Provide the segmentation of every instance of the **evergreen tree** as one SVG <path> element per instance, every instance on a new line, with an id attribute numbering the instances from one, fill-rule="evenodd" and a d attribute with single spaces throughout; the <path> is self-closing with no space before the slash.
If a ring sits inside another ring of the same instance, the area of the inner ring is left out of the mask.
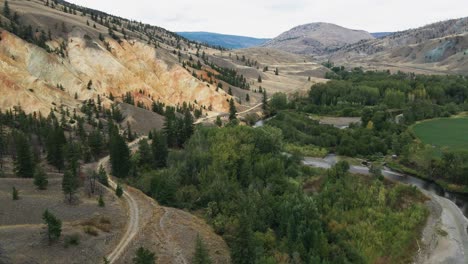
<path id="1" fill-rule="evenodd" d="M 116 188 L 115 193 L 119 198 L 121 198 L 123 194 L 123 189 L 120 183 L 118 183 Z"/>
<path id="2" fill-rule="evenodd" d="M 103 196 L 101 193 L 99 196 L 98 203 L 99 207 L 105 207 L 105 203 L 103 197 Z"/>
<path id="3" fill-rule="evenodd" d="M 15 188 L 17 187 L 12 187 L 12 199 L 15 200 L 19 200 L 19 191 Z"/>
<path id="4" fill-rule="evenodd" d="M 20 133 L 15 136 L 16 150 L 16 156 L 14 164 L 15 166 L 15 174 L 20 177 L 27 178 L 33 178 L 34 174 L 34 162 L 32 153 L 30 148 L 29 143 L 25 135 Z"/>
<path id="5" fill-rule="evenodd" d="M 228 94 L 232 96 L 233 92 L 232 94 L 232 89 L 233 88 L 229 87 L 228 92 Z"/>
<path id="6" fill-rule="evenodd" d="M 198 233 L 196 240 L 195 251 L 192 263 L 195 264 L 211 264 L 212 262 L 207 249 L 202 239 Z"/>
<path id="7" fill-rule="evenodd" d="M 246 97 L 247 98 L 245 98 L 247 102 L 250 102 L 250 96 L 247 92 Z"/>
<path id="8" fill-rule="evenodd" d="M 103 166 L 101 165 L 98 172 L 98 181 L 105 186 L 109 187 L 108 177 L 106 172 Z"/>
<path id="9" fill-rule="evenodd" d="M 168 153 L 168 147 L 166 135 L 160 132 L 154 132 L 153 135 L 152 147 L 153 157 L 153 167 L 157 169 L 166 167 L 167 163 Z"/>
<path id="10" fill-rule="evenodd" d="M 183 128 L 182 137 L 181 141 L 184 142 L 185 142 L 190 138 L 194 131 L 194 120 L 192 115 L 188 109 L 185 111 L 183 123 L 184 121 Z"/>
<path id="11" fill-rule="evenodd" d="M 61 126 L 60 127 L 56 121 L 54 125 L 50 130 L 47 137 L 46 141 L 47 159 L 49 163 L 55 167 L 60 171 L 64 168 L 64 147 L 66 143 L 66 139 L 63 130 Z"/>
<path id="12" fill-rule="evenodd" d="M 262 96 L 263 94 L 262 101 L 262 109 L 265 110 L 266 110 L 268 106 L 268 102 L 266 89 L 263 89 Z"/>
<path id="13" fill-rule="evenodd" d="M 250 220 L 247 215 L 243 214 L 244 215 L 240 216 L 236 239 L 233 242 L 231 253 L 233 263 L 242 264 L 252 264 L 256 262 L 254 239 L 253 232 L 251 228 L 251 224 Z"/>
<path id="14" fill-rule="evenodd" d="M 3 158 L 6 151 L 6 138 L 3 127 L 0 120 L 0 169 L 3 168 Z M 1 115 L 1 110 L 0 113 Z"/>
<path id="15" fill-rule="evenodd" d="M 63 176 L 62 183 L 62 188 L 63 192 L 67 197 L 68 202 L 71 203 L 73 199 L 73 196 L 76 192 L 79 186 L 79 180 L 77 176 L 77 175 L 70 170 L 66 170 Z"/>
<path id="16" fill-rule="evenodd" d="M 10 18 L 11 14 L 11 10 L 9 6 L 9 2 L 6 0 L 4 4 L 3 13 L 3 14 L 6 18 Z"/>
<path id="17" fill-rule="evenodd" d="M 229 102 L 229 109 L 230 113 L 229 116 L 229 120 L 235 120 L 237 117 L 236 118 L 237 110 L 233 99 L 231 98 Z"/>
<path id="18" fill-rule="evenodd" d="M 165 134 L 167 137 L 167 142 L 168 146 L 173 147 L 177 146 L 178 144 L 177 120 L 177 118 L 175 113 L 175 109 L 173 107 L 169 107 L 167 108 L 166 109 L 165 117 L 164 130 Z M 153 137 L 155 136 L 154 134 Z"/>
<path id="19" fill-rule="evenodd" d="M 34 183 L 39 190 L 46 190 L 48 185 L 48 182 L 47 177 L 42 167 L 40 166 L 36 166 L 35 172 L 34 175 Z"/>
<path id="20" fill-rule="evenodd" d="M 150 146 L 149 145 L 147 140 L 145 139 L 143 139 L 139 141 L 139 146 L 138 155 L 139 153 L 138 165 L 143 168 L 147 168 L 150 167 L 153 161 L 153 158 Z"/>
<path id="21" fill-rule="evenodd" d="M 223 126 L 222 125 L 222 121 L 220 117 L 218 115 L 215 122 L 215 126 L 216 125 L 219 127 Z"/>
<path id="22" fill-rule="evenodd" d="M 130 151 L 126 143 L 124 138 L 116 132 L 113 132 L 111 136 L 109 145 L 110 155 L 110 159 L 112 170 L 112 175 L 121 178 L 127 177 L 129 173 L 130 167 Z"/>
<path id="23" fill-rule="evenodd" d="M 155 253 L 152 252 L 147 249 L 141 247 L 137 249 L 136 255 L 133 259 L 133 263 L 136 264 L 155 264 L 156 262 L 156 258 Z"/>
<path id="24" fill-rule="evenodd" d="M 262 79 L 260 75 L 258 77 L 258 83 L 262 83 Z"/>
<path id="25" fill-rule="evenodd" d="M 45 223 L 47 226 L 47 232 L 49 243 L 57 239 L 61 236 L 62 228 L 62 222 L 51 213 L 47 210 L 43 213 L 43 219 Z"/>
<path id="26" fill-rule="evenodd" d="M 279 69 L 277 67 L 275 70 L 275 75 L 279 75 Z"/>

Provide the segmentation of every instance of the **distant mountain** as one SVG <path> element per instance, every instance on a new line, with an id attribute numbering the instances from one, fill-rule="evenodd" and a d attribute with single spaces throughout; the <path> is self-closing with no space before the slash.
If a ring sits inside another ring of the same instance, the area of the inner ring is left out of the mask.
<path id="1" fill-rule="evenodd" d="M 371 35 L 375 38 L 381 38 L 385 37 L 394 33 L 395 32 L 374 32 L 376 33 L 371 33 Z"/>
<path id="2" fill-rule="evenodd" d="M 270 40 L 271 39 L 262 39 L 250 37 L 231 35 L 220 34 L 216 33 L 204 32 L 178 32 L 176 33 L 190 40 L 208 44 L 214 46 L 218 46 L 230 49 L 234 49 L 247 48 L 261 45 Z"/>
<path id="3" fill-rule="evenodd" d="M 346 45 L 358 42 L 362 40 L 371 39 L 375 38 L 369 33 L 365 31 L 348 29 L 334 24 L 319 22 L 321 23 L 314 23 L 298 26 L 288 31 L 269 41 L 262 46 L 299 54 L 316 55 L 321 55 L 329 53 Z"/>
<path id="4" fill-rule="evenodd" d="M 454 73 L 467 74 L 468 70 L 468 17 L 455 19 L 434 23 L 418 28 L 397 32 L 380 38 L 368 40 L 363 40 L 357 43 L 347 45 L 333 53 L 323 57 L 324 60 L 330 60 L 340 65 L 347 64 L 353 66 L 378 66 L 385 68 L 391 67 L 414 70 L 434 71 L 442 73 Z"/>

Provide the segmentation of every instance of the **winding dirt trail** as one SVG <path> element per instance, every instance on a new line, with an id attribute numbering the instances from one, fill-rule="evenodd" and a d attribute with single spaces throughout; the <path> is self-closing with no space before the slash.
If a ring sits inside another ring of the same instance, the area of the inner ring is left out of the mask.
<path id="1" fill-rule="evenodd" d="M 107 254 L 107 259 L 111 264 L 116 262 L 122 255 L 139 230 L 139 208 L 137 203 L 130 193 L 124 189 L 123 197 L 128 207 L 128 221 L 127 228 L 123 236 L 118 244 L 111 253 Z M 98 167 L 102 166 L 106 168 L 109 161 L 109 155 L 98 162 Z M 117 183 L 109 176 L 109 184 L 112 189 L 116 189 Z"/>
<path id="2" fill-rule="evenodd" d="M 139 225 L 140 223 L 139 215 L 140 213 L 138 204 L 132 194 L 125 189 L 122 196 L 126 203 L 128 208 L 128 221 L 127 228 L 123 236 L 118 244 L 111 253 L 106 256 L 107 260 L 112 264 L 116 262 L 123 254 L 130 243 L 139 231 L 140 229 Z M 109 162 L 110 156 L 106 156 L 99 161 L 97 167 L 101 167 L 101 166 L 107 170 L 107 166 Z M 114 181 L 112 175 L 108 178 L 109 180 L 109 184 L 111 188 L 115 190 L 117 187 L 117 183 Z M 129 144 L 130 150 L 136 146 L 140 139 L 138 139 L 133 142 Z"/>
<path id="3" fill-rule="evenodd" d="M 128 211 L 127 215 L 128 219 L 125 232 L 117 245 L 106 257 L 109 263 L 129 263 L 136 249 L 141 246 L 158 253 L 158 263 L 188 264 L 191 257 L 194 251 L 195 241 L 197 233 L 203 236 L 204 241 L 210 241 L 209 245 L 211 249 L 211 256 L 215 263 L 230 263 L 229 252 L 226 244 L 222 238 L 216 235 L 211 228 L 202 220 L 188 213 L 178 209 L 160 206 L 156 201 L 139 190 L 126 185 L 122 198 L 126 205 Z M 98 162 L 97 166 L 103 166 L 106 170 L 109 166 L 110 157 L 105 157 Z M 138 147 L 138 141 L 146 137 L 142 137 L 129 144 L 129 148 L 133 151 Z M 111 177 L 109 177 L 109 184 L 114 190 L 117 186 L 116 181 Z"/>

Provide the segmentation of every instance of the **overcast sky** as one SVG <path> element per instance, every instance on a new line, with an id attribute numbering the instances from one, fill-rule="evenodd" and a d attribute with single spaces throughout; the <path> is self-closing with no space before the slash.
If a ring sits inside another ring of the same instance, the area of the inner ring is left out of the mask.
<path id="1" fill-rule="evenodd" d="M 468 16 L 468 0 L 333 0 L 234 0 L 230 1 L 220 0 L 98 0 L 69 0 L 74 3 L 123 17 L 133 19 L 165 28 L 172 31 L 204 31 L 258 37 L 274 37 L 295 26 L 313 22 L 328 22 L 354 29 L 362 29 L 371 32 L 397 31 L 422 26 L 430 23 L 448 19 Z"/>

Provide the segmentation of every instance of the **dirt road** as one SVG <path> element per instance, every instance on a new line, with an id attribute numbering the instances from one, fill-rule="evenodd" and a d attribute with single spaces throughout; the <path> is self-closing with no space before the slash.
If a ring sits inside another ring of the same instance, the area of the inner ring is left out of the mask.
<path id="1" fill-rule="evenodd" d="M 139 225 L 139 209 L 138 204 L 133 196 L 125 189 L 123 193 L 123 198 L 127 204 L 128 212 L 128 221 L 127 228 L 123 236 L 118 244 L 112 252 L 107 255 L 106 257 L 111 264 L 114 263 L 121 257 L 125 250 L 138 232 L 140 228 Z M 106 156 L 99 161 L 97 167 L 102 167 L 106 169 L 109 162 L 110 157 Z M 115 190 L 117 187 L 117 183 L 114 181 L 112 175 L 109 178 L 109 184 L 111 188 Z M 135 148 L 140 140 L 147 137 L 143 137 L 134 141 L 129 144 L 129 148 L 131 149 Z"/>

